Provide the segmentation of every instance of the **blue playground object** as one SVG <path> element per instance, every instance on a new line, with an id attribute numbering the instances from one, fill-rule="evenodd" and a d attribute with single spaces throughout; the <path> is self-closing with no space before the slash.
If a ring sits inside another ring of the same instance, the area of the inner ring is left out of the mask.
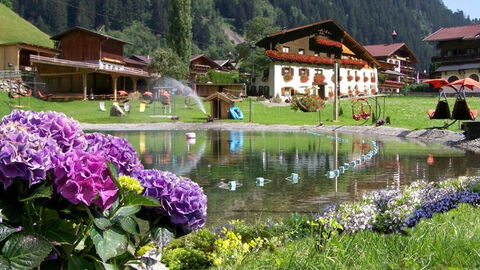
<path id="1" fill-rule="evenodd" d="M 236 106 L 234 106 L 229 109 L 229 115 L 232 119 L 239 120 L 243 120 L 243 114 L 241 110 Z"/>

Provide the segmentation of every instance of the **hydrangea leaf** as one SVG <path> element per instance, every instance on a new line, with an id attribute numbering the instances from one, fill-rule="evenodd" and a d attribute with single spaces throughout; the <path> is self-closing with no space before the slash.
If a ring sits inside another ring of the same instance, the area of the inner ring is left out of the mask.
<path id="1" fill-rule="evenodd" d="M 141 207 L 137 205 L 133 205 L 129 206 L 124 206 L 119 209 L 114 215 L 113 217 L 123 217 L 132 215 L 140 211 Z"/>
<path id="2" fill-rule="evenodd" d="M 119 221 L 119 223 L 122 229 L 127 232 L 132 234 L 137 235 L 139 234 L 139 226 L 137 222 L 131 217 L 129 216 L 124 216 L 126 217 L 122 217 Z"/>
<path id="3" fill-rule="evenodd" d="M 19 199 L 19 201 L 23 202 L 35 199 L 42 198 L 50 198 L 52 193 L 52 187 L 50 184 L 46 183 L 36 189 L 33 193 L 33 194 L 27 197 Z"/>
<path id="4" fill-rule="evenodd" d="M 9 239 L 5 244 L 2 249 L 2 253 L 4 257 L 8 260 L 11 266 L 11 269 L 15 269 L 19 270 L 26 269 L 31 269 L 39 266 L 41 262 L 45 259 L 50 252 L 52 248 L 51 244 L 46 240 L 41 237 L 37 236 L 22 234 L 16 234 Z"/>
<path id="5" fill-rule="evenodd" d="M 111 177 L 118 188 L 120 188 L 120 187 L 117 180 L 118 180 L 118 172 L 117 168 L 115 164 L 111 162 L 107 162 L 107 165 L 110 172 Z"/>
<path id="6" fill-rule="evenodd" d="M 6 239 L 7 237 L 16 232 L 17 232 L 17 229 L 15 228 L 10 227 L 3 224 L 0 224 L 0 241 L 2 241 Z"/>
<path id="7" fill-rule="evenodd" d="M 125 252 L 128 244 L 128 240 L 127 236 L 115 229 L 110 229 L 105 231 L 101 231 L 97 228 L 94 225 L 90 232 L 90 236 L 95 246 L 97 254 L 99 255 L 101 259 L 105 262 L 111 258 L 121 255 Z"/>
<path id="8" fill-rule="evenodd" d="M 73 255 L 75 256 L 70 257 L 67 262 L 67 270 L 93 270 L 95 269 L 94 266 L 85 259 L 82 257 L 77 255 Z"/>
<path id="9" fill-rule="evenodd" d="M 0 254 L 0 269 L 11 269 L 11 266 L 8 260 L 2 256 Z"/>
<path id="10" fill-rule="evenodd" d="M 112 224 L 110 220 L 106 218 L 102 217 L 98 218 L 94 218 L 93 223 L 101 230 L 105 230 L 110 227 L 112 226 Z"/>
<path id="11" fill-rule="evenodd" d="M 42 236 L 51 241 L 61 244 L 72 244 L 75 240 L 75 231 L 72 223 L 68 222 L 65 220 L 51 220 L 44 223 L 41 228 L 40 232 Z"/>
<path id="12" fill-rule="evenodd" d="M 144 196 L 132 193 L 130 193 L 125 196 L 124 201 L 125 205 L 130 206 L 136 206 L 134 205 L 140 206 L 159 207 L 161 206 L 160 202 L 156 198 L 149 196 Z"/>

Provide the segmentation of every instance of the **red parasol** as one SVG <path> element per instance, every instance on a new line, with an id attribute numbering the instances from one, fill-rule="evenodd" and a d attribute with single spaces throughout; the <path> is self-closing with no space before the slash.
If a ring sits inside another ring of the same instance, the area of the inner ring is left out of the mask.
<path id="1" fill-rule="evenodd" d="M 436 89 L 438 89 L 449 84 L 450 83 L 446 80 L 442 78 L 437 78 L 439 79 L 429 79 L 422 81 L 422 83 L 426 83 L 430 84 Z"/>
<path id="2" fill-rule="evenodd" d="M 477 81 L 470 78 L 464 78 L 466 79 L 461 79 L 450 83 L 447 85 L 455 89 L 455 86 L 460 86 L 460 90 L 462 87 L 466 87 L 473 91 L 474 86 L 475 87 L 480 88 L 480 82 Z"/>

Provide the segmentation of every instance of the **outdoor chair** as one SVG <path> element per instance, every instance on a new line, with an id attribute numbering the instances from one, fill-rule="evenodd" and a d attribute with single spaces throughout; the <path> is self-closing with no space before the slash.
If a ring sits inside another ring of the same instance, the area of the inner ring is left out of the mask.
<path id="1" fill-rule="evenodd" d="M 124 106 L 124 111 L 128 113 L 130 113 L 130 104 L 131 103 L 127 102 L 123 104 Z"/>
<path id="2" fill-rule="evenodd" d="M 100 110 L 105 112 L 106 111 L 105 104 L 104 102 L 99 102 L 99 106 Z"/>
<path id="3" fill-rule="evenodd" d="M 43 100 L 47 100 L 48 98 L 52 96 L 52 94 L 43 94 L 39 89 L 37 92 L 37 97 Z"/>
<path id="4" fill-rule="evenodd" d="M 139 112 L 143 113 L 144 111 L 145 113 L 145 107 L 146 107 L 145 103 L 140 103 Z"/>
<path id="5" fill-rule="evenodd" d="M 452 119 L 459 120 L 475 120 L 478 114 L 478 110 L 470 110 L 470 109 L 466 101 L 467 100 L 461 100 L 457 99 L 454 106 L 452 113 Z"/>

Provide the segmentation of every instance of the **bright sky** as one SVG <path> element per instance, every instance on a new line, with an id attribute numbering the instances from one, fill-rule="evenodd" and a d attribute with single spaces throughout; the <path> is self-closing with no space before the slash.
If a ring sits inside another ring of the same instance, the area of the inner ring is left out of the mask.
<path id="1" fill-rule="evenodd" d="M 446 6 L 453 11 L 462 10 L 464 14 L 470 16 L 470 18 L 474 19 L 475 18 L 480 18 L 480 0 L 443 0 Z"/>

